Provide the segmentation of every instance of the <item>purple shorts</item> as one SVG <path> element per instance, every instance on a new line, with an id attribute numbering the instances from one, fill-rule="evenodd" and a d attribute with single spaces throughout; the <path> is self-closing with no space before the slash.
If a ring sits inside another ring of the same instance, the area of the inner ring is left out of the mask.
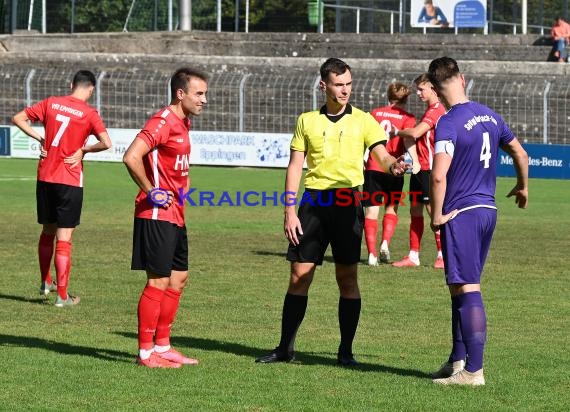
<path id="1" fill-rule="evenodd" d="M 483 268 L 490 246 L 496 223 L 497 215 L 496 209 L 480 207 L 461 212 L 453 219 L 441 227 L 441 235 L 442 251 L 445 264 L 446 284 L 479 284 Z"/>

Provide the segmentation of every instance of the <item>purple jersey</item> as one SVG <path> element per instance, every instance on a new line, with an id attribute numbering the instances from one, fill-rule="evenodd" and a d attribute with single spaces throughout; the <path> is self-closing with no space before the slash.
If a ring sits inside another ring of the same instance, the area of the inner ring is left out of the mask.
<path id="1" fill-rule="evenodd" d="M 442 146 L 448 154 L 453 151 L 452 161 L 447 174 L 447 185 L 443 208 L 443 213 L 447 213 L 453 210 L 479 206 L 486 207 L 495 207 L 496 171 L 496 161 L 499 147 L 508 143 L 515 138 L 512 132 L 501 117 L 489 108 L 476 102 L 468 102 L 455 105 L 444 115 L 438 121 L 435 132 L 436 154 Z"/>

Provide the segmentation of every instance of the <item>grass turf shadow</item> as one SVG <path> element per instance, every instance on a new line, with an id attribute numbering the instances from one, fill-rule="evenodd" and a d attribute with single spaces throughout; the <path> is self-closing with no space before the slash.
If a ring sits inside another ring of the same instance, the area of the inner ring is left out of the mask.
<path id="1" fill-rule="evenodd" d="M 67 343 L 48 340 L 35 337 L 10 335 L 0 334 L 0 346 L 14 346 L 47 350 L 66 355 L 77 355 L 93 357 L 97 359 L 123 362 L 134 363 L 134 354 L 110 349 L 75 345 Z"/>
<path id="2" fill-rule="evenodd" d="M 238 343 L 201 338 L 173 336 L 172 341 L 174 346 L 190 347 L 208 351 L 214 351 L 249 357 L 254 361 L 257 357 L 264 355 L 268 351 Z M 430 374 L 419 370 L 401 368 L 378 364 L 365 362 L 359 362 L 358 366 L 346 368 L 360 372 L 374 372 L 387 373 L 402 376 L 411 376 L 419 378 L 430 378 Z M 304 365 L 328 365 L 342 367 L 337 365 L 336 360 L 336 354 L 328 354 L 331 356 L 326 356 L 322 353 L 308 352 L 296 352 L 294 363 Z M 130 332 L 115 332 L 116 334 L 131 339 L 137 339 L 137 334 Z"/>
<path id="3" fill-rule="evenodd" d="M 10 295 L 0 294 L 0 299 L 7 300 L 30 303 L 45 305 L 50 304 L 51 302 L 48 297 L 30 298 L 23 296 Z"/>

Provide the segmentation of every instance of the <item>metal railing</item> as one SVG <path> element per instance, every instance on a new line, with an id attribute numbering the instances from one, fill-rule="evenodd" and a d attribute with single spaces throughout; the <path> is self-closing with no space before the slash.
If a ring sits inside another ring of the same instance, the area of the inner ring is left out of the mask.
<path id="1" fill-rule="evenodd" d="M 389 17 L 389 33 L 394 35 L 394 24 L 396 14 L 398 17 L 401 15 L 401 11 L 389 10 L 373 8 L 356 6 L 352 6 L 336 5 L 326 3 L 322 3 L 324 7 L 336 10 L 350 10 L 355 12 L 356 16 L 355 33 L 360 33 L 361 12 L 368 12 L 382 14 L 387 14 Z M 323 26 L 321 23 L 319 26 L 319 32 L 322 33 L 323 31 Z M 401 19 L 398 25 L 399 28 L 403 27 Z"/>
<path id="2" fill-rule="evenodd" d="M 512 34 L 516 35 L 519 34 L 518 29 L 520 27 L 522 33 L 522 24 L 518 23 L 514 23 L 497 21 L 488 22 L 489 26 L 507 26 L 512 28 Z M 550 34 L 551 27 L 547 26 L 539 25 L 532 25 L 530 24 L 527 26 L 530 32 L 530 29 L 536 29 L 536 33 L 541 35 Z"/>
<path id="3" fill-rule="evenodd" d="M 304 72 L 292 76 L 286 73 L 263 72 L 261 68 L 259 72 L 240 73 L 230 72 L 215 73 L 210 76 L 208 106 L 201 116 L 194 119 L 194 127 L 199 130 L 281 133 L 293 133 L 298 114 L 319 107 L 324 100 L 318 88 L 318 73 Z M 570 118 L 570 85 L 564 78 L 547 80 L 537 77 L 504 75 L 469 77 L 469 97 L 489 106 L 502 115 L 515 133 L 523 142 L 557 144 L 569 144 Z M 108 127 L 140 129 L 150 116 L 168 103 L 168 83 L 171 72 L 143 70 L 116 70 L 97 73 L 98 86 L 91 104 L 98 109 Z M 0 73 L 0 124 L 9 124 L 11 117 L 19 110 L 48 96 L 66 94 L 74 72 L 70 67 L 57 69 L 4 67 Z M 417 73 L 382 73 L 359 70 L 354 80 L 352 104 L 368 112 L 375 107 L 386 104 L 386 89 L 390 83 L 397 80 L 411 84 Z M 409 100 L 409 111 L 421 118 L 425 105 L 412 94 Z"/>

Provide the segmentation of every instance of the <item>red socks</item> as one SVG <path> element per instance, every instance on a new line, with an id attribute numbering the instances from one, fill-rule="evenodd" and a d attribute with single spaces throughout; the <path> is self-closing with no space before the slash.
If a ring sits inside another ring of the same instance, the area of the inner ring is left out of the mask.
<path id="1" fill-rule="evenodd" d="M 71 242 L 56 240 L 55 259 L 55 264 L 57 280 L 57 291 L 60 298 L 65 300 L 67 297 L 67 291 L 71 261 L 71 254 L 72 246 Z"/>
<path id="2" fill-rule="evenodd" d="M 440 232 L 435 232 L 435 237 L 436 247 L 438 252 L 441 252 L 442 248 L 441 247 L 441 243 Z"/>
<path id="3" fill-rule="evenodd" d="M 153 348 L 155 343 L 160 346 L 166 346 L 170 345 L 170 336 L 171 328 L 177 313 L 182 292 L 177 291 L 169 288 L 166 291 L 147 285 L 144 289 L 139 301 L 138 310 L 138 337 L 139 349 L 149 350 Z"/>
<path id="4" fill-rule="evenodd" d="M 145 286 L 140 298 L 138 308 L 138 337 L 139 349 L 151 350 L 154 347 L 153 338 L 154 337 L 161 312 L 161 303 L 165 294 L 165 291 L 148 285 Z"/>
<path id="5" fill-rule="evenodd" d="M 41 282 L 52 283 L 52 279 L 50 269 L 54 251 L 54 243 L 55 235 L 47 234 L 42 232 L 39 238 L 38 247 L 38 255 L 41 278 Z"/>
<path id="6" fill-rule="evenodd" d="M 155 341 L 156 345 L 163 346 L 170 345 L 170 338 L 171 328 L 177 312 L 182 292 L 170 288 L 165 291 L 160 307 L 160 313 L 156 329 Z"/>
<path id="7" fill-rule="evenodd" d="M 420 245 L 424 230 L 424 220 L 423 216 L 411 216 L 410 231 L 410 250 L 415 251 L 420 251 Z"/>
<path id="8" fill-rule="evenodd" d="M 393 235 L 396 226 L 398 222 L 398 216 L 393 214 L 384 214 L 382 222 L 383 229 L 382 234 L 382 242 L 386 241 L 389 244 Z"/>
<path id="9" fill-rule="evenodd" d="M 377 219 L 369 219 L 365 218 L 364 223 L 364 227 L 365 239 L 368 251 L 368 253 L 372 253 L 375 256 L 377 256 L 376 243 L 377 234 L 378 230 L 378 223 Z"/>

